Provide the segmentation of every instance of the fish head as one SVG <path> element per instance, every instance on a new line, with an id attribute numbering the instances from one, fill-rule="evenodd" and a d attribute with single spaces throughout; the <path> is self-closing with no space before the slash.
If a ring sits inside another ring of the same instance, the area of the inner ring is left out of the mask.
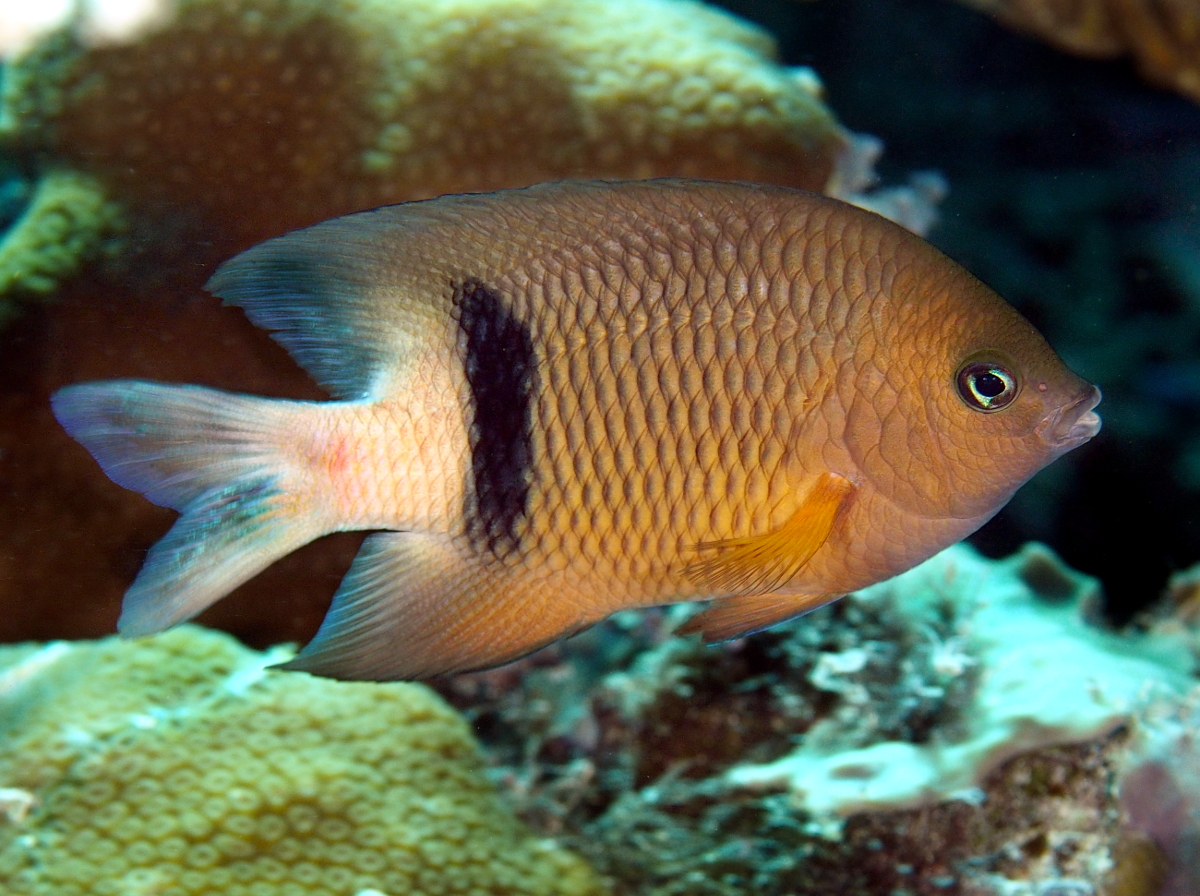
<path id="1" fill-rule="evenodd" d="M 849 442 L 860 469 L 875 488 L 915 517 L 984 521 L 996 513 L 1020 486 L 1051 461 L 1094 437 L 1102 425 L 1096 410 L 1101 390 L 1070 371 L 1037 330 L 1010 305 L 960 267 L 937 253 L 936 266 L 922 270 L 920 264 L 896 278 L 887 304 L 895 318 L 882 326 L 875 357 L 858 366 L 872 373 L 859 379 L 871 384 L 854 399 L 871 406 L 850 414 Z"/>

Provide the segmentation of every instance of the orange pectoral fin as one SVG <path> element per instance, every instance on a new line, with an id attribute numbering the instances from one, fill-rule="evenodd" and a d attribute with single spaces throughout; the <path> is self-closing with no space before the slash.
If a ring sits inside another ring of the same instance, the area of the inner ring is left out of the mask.
<path id="1" fill-rule="evenodd" d="M 716 552 L 711 556 L 689 564 L 684 571 L 696 585 L 718 593 L 731 593 L 744 596 L 768 594 L 777 590 L 795 576 L 827 539 L 839 515 L 850 499 L 855 487 L 847 478 L 827 472 L 821 475 L 798 509 L 779 529 L 760 535 L 699 544 L 696 549 Z"/>
<path id="2" fill-rule="evenodd" d="M 704 610 L 688 619 L 675 633 L 679 635 L 699 634 L 709 643 L 729 640 L 763 630 L 816 609 L 835 599 L 839 595 L 781 595 L 767 594 L 715 599 Z"/>

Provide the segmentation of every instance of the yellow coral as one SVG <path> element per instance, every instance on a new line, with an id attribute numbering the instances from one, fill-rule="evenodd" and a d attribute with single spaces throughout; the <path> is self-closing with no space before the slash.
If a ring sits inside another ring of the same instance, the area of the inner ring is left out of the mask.
<path id="1" fill-rule="evenodd" d="M 1071 52 L 1095 56 L 1113 56 L 1131 53 L 1148 79 L 1173 88 L 1200 102 L 1200 7 L 1195 0 L 960 0 L 966 4 L 985 11 L 1018 28 L 1034 33 Z"/>
<path id="2" fill-rule="evenodd" d="M 130 43 L 88 45 L 67 29 L 49 36 L 24 53 L 6 74 L 4 129 L 22 145 L 94 174 L 135 204 L 198 213 L 218 232 L 222 255 L 274 234 L 352 210 L 443 193 L 494 189 L 565 177 L 645 177 L 668 174 L 751 179 L 823 190 L 850 138 L 821 102 L 812 72 L 778 66 L 772 38 L 754 26 L 690 0 L 176 0 Z"/>
<path id="3" fill-rule="evenodd" d="M 94 178 L 80 172 L 52 171 L 42 179 L 22 217 L 13 227 L 11 236 L 0 243 L 0 295 L 30 298 L 41 298 L 52 292 L 61 278 L 74 273 L 81 264 L 100 255 L 106 239 L 118 233 L 123 227 L 122 215 L 118 205 L 106 197 L 104 190 Z M 0 319 L 10 309 L 0 304 Z"/>
<path id="4" fill-rule="evenodd" d="M 483 759 L 464 722 L 430 690 L 418 685 L 349 684 L 261 671 L 271 658 L 249 652 L 224 635 L 189 626 L 142 643 L 105 641 L 69 647 L 0 648 L 0 784 L 37 800 L 23 820 L 0 821 L 0 893 L 119 896 L 131 894 L 253 896 L 353 896 L 366 890 L 389 894 L 601 894 L 605 889 L 583 861 L 524 830 L 503 808 L 479 769 Z"/>

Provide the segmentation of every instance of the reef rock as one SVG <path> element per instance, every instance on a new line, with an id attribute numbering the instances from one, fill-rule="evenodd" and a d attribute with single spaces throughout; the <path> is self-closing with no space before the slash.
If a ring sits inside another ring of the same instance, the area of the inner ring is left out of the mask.
<path id="1" fill-rule="evenodd" d="M 456 678 L 438 686 L 473 717 L 523 816 L 542 831 L 560 835 L 628 889 L 644 896 L 877 896 L 883 892 L 927 896 L 1153 896 L 1155 881 L 1169 883 L 1171 896 L 1194 896 L 1196 847 L 1200 833 L 1200 764 L 1194 747 L 1200 638 L 1177 618 L 1122 635 L 1098 625 L 1098 583 L 1067 568 L 1046 547 L 1030 545 L 1004 562 L 984 559 L 965 546 L 955 546 L 903 575 L 852 595 L 786 625 L 717 647 L 669 636 L 667 621 L 688 612 L 678 607 L 661 616 L 617 617 L 624 634 L 589 632 L 560 648 L 558 661 L 534 655 L 522 667 Z"/>

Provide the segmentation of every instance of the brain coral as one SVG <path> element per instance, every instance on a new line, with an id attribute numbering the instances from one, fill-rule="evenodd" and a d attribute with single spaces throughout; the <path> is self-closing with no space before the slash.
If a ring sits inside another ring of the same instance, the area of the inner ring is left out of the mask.
<path id="1" fill-rule="evenodd" d="M 810 71 L 776 65 L 774 42 L 765 32 L 725 13 L 689 0 L 173 0 L 137 34 L 123 41 L 89 42 L 82 27 L 64 26 L 23 51 L 5 74 L 1 130 L 19 149 L 95 176 L 112 195 L 145 211 L 195 214 L 211 229 L 213 261 L 269 236 L 354 210 L 444 193 L 495 189 L 566 177 L 646 177 L 666 174 L 759 180 L 822 190 L 835 181 L 835 167 L 854 142 L 819 99 L 819 85 Z"/>
<path id="2" fill-rule="evenodd" d="M 191 626 L 142 643 L 103 642 L 0 649 L 0 809 L 0 878 L 0 893 L 19 894 L 290 896 L 353 896 L 357 894 L 598 894 L 606 892 L 597 877 L 575 856 L 531 835 L 503 809 L 480 771 L 481 755 L 464 721 L 427 688 L 410 685 L 351 685 L 262 671 L 276 656 L 253 654 L 224 636 Z"/>

